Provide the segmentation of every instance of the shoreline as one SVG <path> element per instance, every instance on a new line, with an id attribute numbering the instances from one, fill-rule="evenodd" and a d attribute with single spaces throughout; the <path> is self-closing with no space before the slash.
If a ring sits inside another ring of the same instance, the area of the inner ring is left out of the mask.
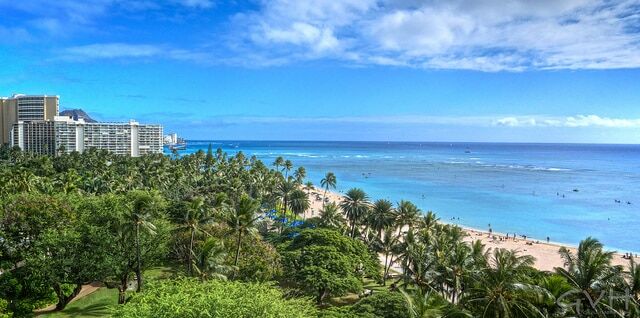
<path id="1" fill-rule="evenodd" d="M 484 244 L 487 249 L 504 248 L 517 251 L 524 255 L 528 255 L 532 256 L 536 259 L 534 267 L 539 270 L 544 271 L 554 271 L 556 267 L 564 267 L 564 262 L 558 252 L 562 247 L 569 249 L 575 254 L 578 246 L 569 244 L 551 241 L 547 244 L 546 239 L 541 240 L 534 237 L 528 237 L 525 239 L 521 237 L 500 240 L 499 237 L 507 237 L 505 233 L 493 231 L 492 232 L 441 220 L 439 220 L 440 223 L 458 226 L 464 230 L 467 235 L 464 239 L 465 242 L 470 242 L 475 240 L 479 240 Z M 322 201 L 315 200 L 318 194 L 321 199 L 325 190 L 314 186 L 310 193 L 310 209 L 304 213 L 305 218 L 318 216 L 322 206 Z M 624 252 L 620 252 L 616 250 L 610 250 L 605 247 L 605 250 L 614 252 L 614 256 L 612 260 L 612 265 L 621 265 L 626 269 L 629 264 L 629 259 L 623 258 Z M 343 196 L 341 193 L 333 191 L 327 191 L 326 195 L 330 202 L 334 202 L 337 204 L 341 201 Z M 640 264 L 640 253 L 632 252 L 635 262 Z"/>

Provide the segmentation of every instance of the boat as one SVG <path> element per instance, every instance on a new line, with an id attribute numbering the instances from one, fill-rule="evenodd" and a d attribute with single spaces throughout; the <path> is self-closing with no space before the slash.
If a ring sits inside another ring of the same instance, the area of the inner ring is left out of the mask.
<path id="1" fill-rule="evenodd" d="M 169 149 L 172 150 L 185 150 L 187 146 L 186 142 L 182 142 L 184 143 L 178 143 L 169 145 Z"/>

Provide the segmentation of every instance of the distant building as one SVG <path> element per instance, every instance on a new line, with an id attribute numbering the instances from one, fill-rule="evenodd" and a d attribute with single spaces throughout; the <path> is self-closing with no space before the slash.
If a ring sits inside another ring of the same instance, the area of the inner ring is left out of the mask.
<path id="1" fill-rule="evenodd" d="M 127 123 L 109 123 L 105 122 L 89 123 L 64 116 L 56 116 L 53 121 L 19 122 L 14 125 L 12 133 L 12 145 L 17 145 L 23 150 L 41 154 L 55 155 L 63 151 L 67 153 L 76 151 L 81 153 L 90 148 L 104 149 L 115 154 L 136 157 L 143 155 L 163 152 L 163 129 L 161 125 L 143 125 L 133 120 Z"/>
<path id="2" fill-rule="evenodd" d="M 13 130 L 10 132 L 11 138 L 10 146 L 19 146 L 24 151 L 44 155 L 55 155 L 56 143 L 54 125 L 54 121 L 32 121 L 28 122 L 20 121 L 13 125 Z"/>
<path id="3" fill-rule="evenodd" d="M 40 154 L 56 155 L 63 151 L 67 153 L 76 151 L 81 152 L 91 148 L 104 149 L 116 154 L 135 157 L 148 154 L 163 152 L 163 127 L 159 125 L 145 125 L 132 120 L 127 123 L 93 122 L 87 122 L 83 119 L 71 116 L 57 116 L 58 110 L 58 96 L 41 96 L 15 95 L 10 98 L 0 98 L 0 135 L 2 143 L 7 143 L 13 146 L 18 146 L 24 151 Z"/>
<path id="4" fill-rule="evenodd" d="M 10 137 L 10 133 L 14 124 L 20 121 L 24 122 L 39 121 L 48 121 L 52 120 L 58 115 L 59 107 L 59 96 L 37 95 L 31 95 L 15 94 L 10 97 L 0 97 L 0 143 L 5 144 L 11 143 Z"/>

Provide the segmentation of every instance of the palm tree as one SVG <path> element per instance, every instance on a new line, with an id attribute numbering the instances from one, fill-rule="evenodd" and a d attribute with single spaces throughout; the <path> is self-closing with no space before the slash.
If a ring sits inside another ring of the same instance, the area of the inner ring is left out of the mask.
<path id="1" fill-rule="evenodd" d="M 324 206 L 320 212 L 320 220 L 319 225 L 323 227 L 341 229 L 345 228 L 346 221 L 335 202 L 331 202 Z"/>
<path id="2" fill-rule="evenodd" d="M 444 261 L 441 261 L 440 268 L 441 276 L 439 280 L 442 288 L 442 292 L 447 294 L 449 299 L 453 304 L 457 304 L 459 300 L 464 294 L 466 286 L 465 282 L 474 277 L 475 262 L 473 251 L 470 246 L 466 243 L 460 241 L 456 241 L 452 248 L 449 249 L 449 253 L 445 254 Z"/>
<path id="3" fill-rule="evenodd" d="M 293 164 L 290 160 L 286 160 L 284 163 L 283 167 L 285 171 L 285 178 L 288 178 L 288 172 L 293 168 Z"/>
<path id="4" fill-rule="evenodd" d="M 528 255 L 520 255 L 515 251 L 503 249 L 495 249 L 490 260 L 490 266 L 486 268 L 475 284 L 461 301 L 461 303 L 474 311 L 476 317 L 491 317 L 500 318 L 523 317 L 546 317 L 536 305 L 548 299 L 553 299 L 552 295 L 545 289 L 530 283 L 528 275 L 531 271 L 536 259 Z"/>
<path id="5" fill-rule="evenodd" d="M 428 211 L 423 217 L 420 221 L 420 227 L 421 229 L 430 233 L 433 232 L 433 231 L 435 227 L 438 223 L 439 219 L 435 214 L 434 212 L 430 211 Z"/>
<path id="6" fill-rule="evenodd" d="M 136 271 L 135 271 L 137 282 L 136 291 L 141 291 L 143 282 L 142 275 L 142 269 L 140 239 L 140 230 L 142 229 L 148 232 L 149 234 L 154 235 L 156 229 L 155 225 L 151 223 L 152 211 L 158 208 L 158 204 L 161 199 L 157 195 L 147 192 L 135 191 L 130 194 L 132 198 L 131 220 L 134 227 L 135 250 L 136 256 Z"/>
<path id="7" fill-rule="evenodd" d="M 356 227 L 359 223 L 370 207 L 369 199 L 366 193 L 361 189 L 357 188 L 353 188 L 348 191 L 340 204 L 341 208 L 346 215 L 351 227 L 350 236 L 355 239 L 355 231 Z"/>
<path id="8" fill-rule="evenodd" d="M 292 192 L 297 189 L 297 184 L 290 179 L 289 180 L 285 180 L 281 182 L 278 186 L 276 194 L 278 198 L 282 200 L 283 205 L 282 218 L 282 223 L 284 223 L 287 213 L 287 212 L 290 207 L 290 197 Z"/>
<path id="9" fill-rule="evenodd" d="M 294 171 L 294 178 L 295 178 L 297 183 L 301 185 L 306 177 L 306 170 L 303 166 L 299 167 Z"/>
<path id="10" fill-rule="evenodd" d="M 630 294 L 635 298 L 636 302 L 640 302 L 640 267 L 635 262 L 633 256 L 630 260 L 628 275 L 628 282 L 629 286 Z"/>
<path id="11" fill-rule="evenodd" d="M 308 195 L 302 189 L 296 189 L 291 192 L 290 197 L 290 205 L 293 213 L 296 219 L 298 215 L 303 214 L 307 210 L 308 210 L 310 205 Z"/>
<path id="12" fill-rule="evenodd" d="M 179 222 L 180 222 L 179 230 L 185 230 L 189 232 L 189 248 L 187 252 L 187 271 L 188 275 L 193 275 L 193 263 L 192 258 L 195 253 L 194 250 L 195 237 L 197 233 L 204 232 L 203 225 L 211 223 L 213 218 L 205 203 L 204 199 L 201 197 L 197 197 L 188 202 L 188 203 Z"/>
<path id="13" fill-rule="evenodd" d="M 213 238 L 208 238 L 201 246 L 198 254 L 194 256 L 194 262 L 193 267 L 201 279 L 207 279 L 209 278 L 221 280 L 227 280 L 227 274 L 234 271 L 235 267 L 231 266 L 225 264 L 226 255 L 227 255 L 224 245 Z"/>
<path id="14" fill-rule="evenodd" d="M 285 162 L 283 157 L 282 156 L 278 156 L 273 163 L 273 166 L 275 166 L 276 170 L 280 171 L 279 168 L 280 166 L 284 166 L 284 164 Z"/>
<path id="15" fill-rule="evenodd" d="M 579 243 L 577 254 L 574 255 L 569 249 L 562 247 L 559 252 L 565 263 L 563 268 L 556 268 L 556 272 L 560 275 L 566 278 L 569 283 L 576 291 L 575 296 L 582 305 L 591 307 L 585 309 L 582 313 L 601 316 L 610 309 L 607 302 L 601 302 L 593 303 L 593 300 L 599 298 L 603 292 L 607 292 L 616 285 L 620 283 L 622 268 L 619 266 L 610 266 L 614 253 L 604 251 L 603 244 L 596 239 L 589 237 Z"/>
<path id="16" fill-rule="evenodd" d="M 327 172 L 325 176 L 321 181 L 321 186 L 325 189 L 323 197 L 323 206 L 324 206 L 326 198 L 326 194 L 327 192 L 330 188 L 334 189 L 336 188 L 337 180 L 335 174 L 332 172 Z"/>
<path id="17" fill-rule="evenodd" d="M 310 191 L 314 189 L 314 186 L 312 181 L 307 181 L 305 184 L 305 190 L 307 190 L 307 194 L 310 195 Z"/>
<path id="18" fill-rule="evenodd" d="M 473 316 L 468 312 L 452 306 L 443 298 L 431 291 L 424 292 L 423 290 L 419 289 L 408 290 L 404 289 L 400 289 L 406 303 L 410 318 L 440 318 L 444 317 L 451 318 L 472 318 Z"/>
<path id="19" fill-rule="evenodd" d="M 367 223 L 371 229 L 373 229 L 380 239 L 382 239 L 383 231 L 390 229 L 394 225 L 395 221 L 395 212 L 392 203 L 389 201 L 384 199 L 380 199 L 375 201 L 371 210 L 368 216 Z"/>
<path id="20" fill-rule="evenodd" d="M 241 242 L 243 234 L 249 234 L 253 232 L 255 223 L 261 217 L 257 214 L 260 209 L 260 204 L 257 200 L 253 200 L 245 194 L 243 194 L 237 203 L 235 209 L 233 209 L 226 220 L 227 224 L 231 229 L 233 234 L 236 235 L 236 250 L 234 264 L 237 268 L 241 246 Z"/>
<path id="21" fill-rule="evenodd" d="M 398 204 L 397 210 L 397 222 L 399 229 L 399 234 L 402 230 L 402 227 L 407 225 L 411 231 L 414 225 L 418 223 L 420 219 L 420 209 L 410 201 L 401 200 Z"/>
<path id="22" fill-rule="evenodd" d="M 398 236 L 394 235 L 393 231 L 384 231 L 384 235 L 376 239 L 373 244 L 376 252 L 383 254 L 385 258 L 383 266 L 383 285 L 386 285 L 386 280 L 388 276 L 390 269 L 394 262 L 393 255 L 394 251 L 398 250 L 400 242 Z M 389 258 L 391 255 L 391 259 Z"/>

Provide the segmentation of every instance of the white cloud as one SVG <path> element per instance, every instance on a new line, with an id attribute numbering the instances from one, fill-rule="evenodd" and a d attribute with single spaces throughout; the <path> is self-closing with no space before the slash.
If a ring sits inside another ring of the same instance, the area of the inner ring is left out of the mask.
<path id="1" fill-rule="evenodd" d="M 507 1 L 485 0 L 414 1 L 410 0 L 345 0 L 341 1 L 275 0 L 262 2 L 260 10 L 254 13 L 240 14 L 235 19 L 240 31 L 239 36 L 262 60 L 286 58 L 290 61 L 331 57 L 342 60 L 368 64 L 401 65 L 424 68 L 467 69 L 489 71 L 539 69 L 599 69 L 640 67 L 640 4 L 639 0 L 626 0 L 611 2 L 600 0 L 521 0 Z"/>
<path id="2" fill-rule="evenodd" d="M 106 60 L 142 60 L 154 58 L 155 59 L 171 59 L 171 60 L 192 62 L 207 65 L 216 64 L 220 62 L 212 55 L 206 52 L 194 50 L 187 50 L 174 48 L 168 45 L 137 44 L 121 43 L 97 43 L 86 45 L 69 47 L 59 51 L 55 59 L 65 61 L 82 62 L 101 59 Z"/>
<path id="3" fill-rule="evenodd" d="M 624 119 L 612 118 L 600 117 L 596 115 L 580 115 L 575 117 L 568 117 L 565 122 L 564 125 L 568 127 L 586 127 L 593 126 L 615 128 L 636 128 L 640 127 L 640 119 Z"/>
<path id="4" fill-rule="evenodd" d="M 497 126 L 520 127 L 564 127 L 568 128 L 585 127 L 618 128 L 640 128 L 640 118 L 636 119 L 615 118 L 603 117 L 596 115 L 575 115 L 577 116 L 561 117 L 535 116 L 513 116 L 498 118 L 493 121 L 493 125 Z"/>
<path id="5" fill-rule="evenodd" d="M 265 40 L 269 42 L 282 43 L 286 43 L 298 45 L 312 45 L 313 50 L 318 52 L 336 48 L 339 44 L 332 31 L 330 28 L 323 28 L 321 29 L 306 23 L 296 22 L 282 29 L 270 28 L 264 30 Z"/>
<path id="6" fill-rule="evenodd" d="M 102 44 L 92 44 L 88 45 L 71 47 L 67 48 L 61 53 L 60 58 L 66 60 L 75 60 L 79 61 L 95 59 L 137 58 L 142 58 L 160 56 L 164 50 L 158 46 L 141 44 L 111 43 L 106 43 Z"/>
<path id="7" fill-rule="evenodd" d="M 188 7 L 198 8 L 202 8 L 205 9 L 210 8 L 214 6 L 214 1 L 210 0 L 179 0 L 178 3 Z"/>
<path id="8" fill-rule="evenodd" d="M 640 68 L 640 0 L 508 0 L 255 0 L 258 6 L 232 15 L 225 26 L 215 32 L 214 39 L 179 48 L 171 46 L 165 53 L 157 53 L 144 45 L 123 47 L 120 53 L 108 50 L 104 53 L 91 52 L 91 46 L 70 48 L 71 56 L 87 58 L 144 57 L 157 56 L 201 62 L 250 66 L 279 65 L 299 61 L 329 59 L 357 66 L 372 64 L 433 69 L 461 69 L 487 71 L 520 71 L 534 69 L 603 69 Z M 52 1 L 38 0 L 24 1 L 0 0 L 0 11 L 15 12 L 28 16 L 20 25 L 0 25 L 0 35 L 26 39 L 31 38 L 69 37 L 75 34 L 97 34 L 109 32 L 96 26 L 106 18 L 148 11 L 167 17 L 175 13 L 216 7 L 220 2 L 213 0 L 98 0 L 90 1 L 68 0 Z"/>

